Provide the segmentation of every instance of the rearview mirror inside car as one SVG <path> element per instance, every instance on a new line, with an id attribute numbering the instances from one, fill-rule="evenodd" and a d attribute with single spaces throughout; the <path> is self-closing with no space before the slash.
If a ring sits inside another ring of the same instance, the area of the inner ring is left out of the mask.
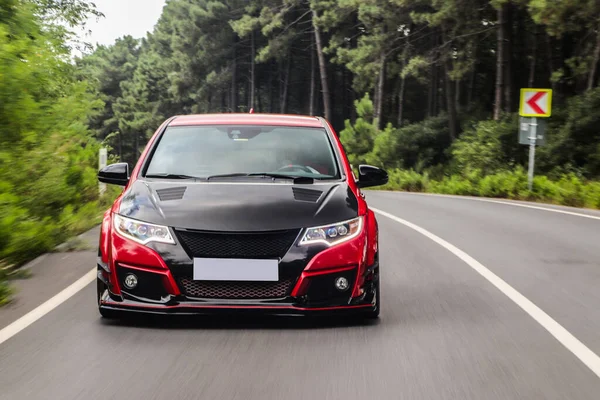
<path id="1" fill-rule="evenodd" d="M 385 185 L 388 181 L 388 173 L 384 170 L 373 166 L 367 165 L 359 165 L 359 175 L 357 184 L 359 188 L 363 188 L 368 187 Z"/>
<path id="2" fill-rule="evenodd" d="M 98 173 L 98 180 L 103 183 L 125 186 L 129 183 L 129 167 L 128 163 L 116 163 L 114 164 L 108 165 L 101 169 Z"/>

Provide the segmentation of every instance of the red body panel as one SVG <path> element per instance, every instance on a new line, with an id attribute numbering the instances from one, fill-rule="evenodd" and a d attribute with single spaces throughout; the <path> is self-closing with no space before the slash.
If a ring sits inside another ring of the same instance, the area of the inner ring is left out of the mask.
<path id="1" fill-rule="evenodd" d="M 323 128 L 319 119 L 315 117 L 292 115 L 268 114 L 203 114 L 201 115 L 189 115 L 176 117 L 169 125 L 174 126 L 207 125 L 260 125 L 310 127 Z"/>
<path id="2" fill-rule="evenodd" d="M 123 237 L 113 231 L 110 236 L 111 242 L 110 278 L 113 285 L 111 291 L 118 296 L 121 292 L 116 270 L 117 264 L 149 272 L 162 274 L 165 279 L 165 286 L 169 293 L 178 296 L 180 292 L 168 267 L 160 255 L 153 250 L 129 239 Z"/>

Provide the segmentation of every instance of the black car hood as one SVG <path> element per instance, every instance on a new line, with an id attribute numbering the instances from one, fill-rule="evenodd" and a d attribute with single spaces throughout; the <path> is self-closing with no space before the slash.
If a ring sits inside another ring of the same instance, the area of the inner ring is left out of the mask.
<path id="1" fill-rule="evenodd" d="M 358 215 L 358 200 L 345 182 L 341 182 L 295 185 L 289 183 L 225 182 L 161 181 L 142 180 L 134 181 L 123 195 L 119 213 L 124 216 L 147 222 L 179 228 L 215 231 L 236 231 L 241 232 L 291 229 L 323 225 L 353 218 Z"/>

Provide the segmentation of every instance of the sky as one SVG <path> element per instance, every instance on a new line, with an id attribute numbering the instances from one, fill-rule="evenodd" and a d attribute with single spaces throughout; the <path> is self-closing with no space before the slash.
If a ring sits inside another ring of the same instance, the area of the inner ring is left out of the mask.
<path id="1" fill-rule="evenodd" d="M 97 21 L 95 17 L 89 19 L 86 25 L 86 30 L 92 30 L 91 35 L 83 36 L 83 30 L 81 33 L 80 38 L 91 43 L 94 47 L 98 44 L 110 45 L 118 38 L 128 34 L 136 38 L 140 38 L 145 36 L 147 32 L 151 32 L 155 24 L 159 18 L 166 0 L 94 0 L 97 9 L 106 16 Z"/>

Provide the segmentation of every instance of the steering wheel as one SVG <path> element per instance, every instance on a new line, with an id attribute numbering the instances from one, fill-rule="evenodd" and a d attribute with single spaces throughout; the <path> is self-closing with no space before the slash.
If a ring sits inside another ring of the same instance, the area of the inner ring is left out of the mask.
<path id="1" fill-rule="evenodd" d="M 295 164 L 291 164 L 277 169 L 277 171 L 287 171 L 297 169 L 299 169 L 303 171 L 311 174 L 314 172 L 305 166 Z"/>

